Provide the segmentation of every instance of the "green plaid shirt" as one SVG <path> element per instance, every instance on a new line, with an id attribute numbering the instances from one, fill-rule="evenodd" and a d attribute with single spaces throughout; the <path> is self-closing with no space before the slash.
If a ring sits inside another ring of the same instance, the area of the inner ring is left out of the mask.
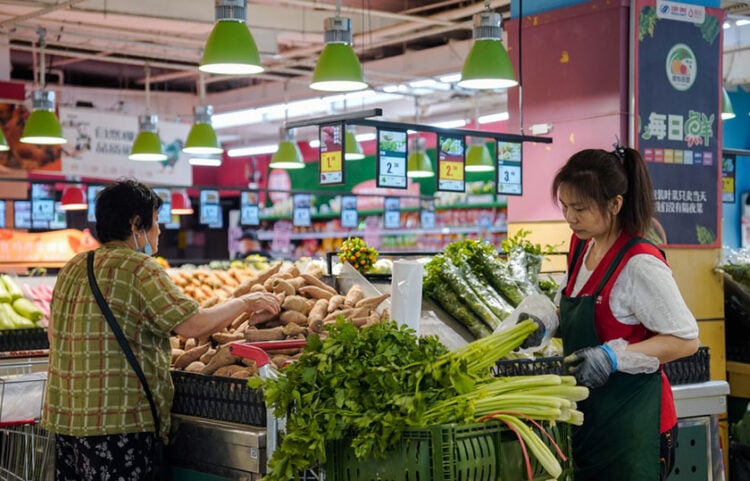
<path id="1" fill-rule="evenodd" d="M 68 262 L 58 275 L 51 303 L 51 323 L 54 336 L 50 346 L 48 382 L 42 420 L 43 427 L 51 432 L 73 436 L 85 436 L 154 431 L 155 427 L 148 400 L 139 381 L 93 295 L 87 277 L 86 256 L 86 252 L 77 255 Z M 127 248 L 105 246 L 96 250 L 94 272 L 98 284 L 143 370 L 160 414 L 162 437 L 169 433 L 170 413 L 174 390 L 169 371 L 171 356 L 169 336 L 173 328 L 194 314 L 199 305 L 183 294 L 160 265 L 150 257 Z"/>

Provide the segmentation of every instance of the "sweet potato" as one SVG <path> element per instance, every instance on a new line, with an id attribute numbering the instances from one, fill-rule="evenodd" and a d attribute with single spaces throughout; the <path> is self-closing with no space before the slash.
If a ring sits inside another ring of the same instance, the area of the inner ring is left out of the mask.
<path id="1" fill-rule="evenodd" d="M 294 310 L 286 310 L 281 313 L 280 318 L 282 324 L 286 325 L 292 323 L 304 326 L 308 325 L 308 317 L 304 314 L 298 311 Z"/>
<path id="2" fill-rule="evenodd" d="M 293 337 L 298 335 L 303 333 L 303 335 L 307 333 L 307 329 L 296 323 L 292 322 L 287 324 L 283 327 L 283 331 L 285 335 L 289 337 Z"/>
<path id="3" fill-rule="evenodd" d="M 177 369 L 183 369 L 189 365 L 192 362 L 200 359 L 201 356 L 210 349 L 210 344 L 203 344 L 203 345 L 195 347 L 189 350 L 187 350 L 175 360 L 174 367 Z"/>
<path id="4" fill-rule="evenodd" d="M 236 330 L 243 322 L 247 321 L 250 316 L 248 312 L 243 312 L 235 318 L 231 323 L 229 327 Z"/>
<path id="5" fill-rule="evenodd" d="M 327 312 L 330 313 L 344 306 L 345 296 L 337 294 L 330 298 L 327 308 Z"/>
<path id="6" fill-rule="evenodd" d="M 271 288 L 272 292 L 277 293 L 281 292 L 285 294 L 285 296 L 291 296 L 295 294 L 296 290 L 294 286 L 288 281 L 283 279 L 276 278 L 273 282 Z"/>
<path id="7" fill-rule="evenodd" d="M 304 278 L 300 276 L 298 276 L 293 278 L 286 281 L 288 283 L 296 289 L 294 290 L 298 289 L 303 286 L 307 284 Z"/>
<path id="8" fill-rule="evenodd" d="M 194 338 L 187 338 L 184 344 L 184 351 L 188 351 L 192 349 L 197 346 L 198 346 L 198 341 Z"/>
<path id="9" fill-rule="evenodd" d="M 304 297 L 296 295 L 286 296 L 281 306 L 283 310 L 291 310 L 299 312 L 306 316 L 310 312 L 311 308 L 307 301 Z"/>
<path id="10" fill-rule="evenodd" d="M 303 286 L 298 289 L 298 292 L 308 297 L 315 299 L 330 299 L 334 295 L 328 290 L 321 288 L 317 286 Z"/>
<path id="11" fill-rule="evenodd" d="M 205 363 L 204 363 L 200 361 L 192 361 L 184 370 L 188 372 L 193 372 L 200 373 L 205 367 Z"/>
<path id="12" fill-rule="evenodd" d="M 176 348 L 172 348 L 171 353 L 171 362 L 174 366 L 175 361 L 183 354 L 186 352 L 182 349 Z"/>
<path id="13" fill-rule="evenodd" d="M 179 349 L 182 347 L 182 343 L 179 338 L 180 337 L 175 336 L 171 336 L 170 339 L 170 346 L 174 349 Z"/>
<path id="14" fill-rule="evenodd" d="M 237 341 L 244 340 L 244 334 L 241 332 L 235 332 L 231 333 L 225 332 L 216 332 L 211 337 L 217 344 L 222 345 L 228 343 Z"/>
<path id="15" fill-rule="evenodd" d="M 332 287 L 326 284 L 317 277 L 306 273 L 301 275 L 310 286 L 315 286 L 325 290 L 329 292 L 333 295 L 337 294 L 336 290 Z"/>
<path id="16" fill-rule="evenodd" d="M 232 364 L 230 365 L 222 366 L 216 370 L 213 374 L 214 376 L 225 377 L 231 377 L 235 372 L 248 369 L 246 367 L 238 364 Z"/>
<path id="17" fill-rule="evenodd" d="M 229 350 L 229 344 L 225 344 L 218 349 L 216 353 L 202 371 L 203 374 L 210 375 L 212 374 L 221 367 L 234 364 L 240 359 L 236 356 L 232 355 Z"/>
<path id="18" fill-rule="evenodd" d="M 378 295 L 367 297 L 360 299 L 355 305 L 356 308 L 361 307 L 368 307 L 374 309 L 384 301 L 391 296 L 389 295 L 391 294 L 386 293 Z"/>
<path id="19" fill-rule="evenodd" d="M 327 312 L 329 301 L 324 298 L 316 301 L 313 307 L 308 315 L 308 323 L 313 322 L 322 321 L 327 314 L 328 310 Z"/>
<path id="20" fill-rule="evenodd" d="M 257 368 L 253 370 L 247 367 L 234 371 L 230 377 L 237 379 L 248 379 L 256 374 L 257 374 Z"/>
<path id="21" fill-rule="evenodd" d="M 211 348 L 207 351 L 201 356 L 199 360 L 203 363 L 206 364 L 209 362 L 212 357 L 216 354 L 217 350 L 215 348 Z"/>
<path id="22" fill-rule="evenodd" d="M 251 342 L 278 340 L 284 340 L 286 336 L 283 331 L 283 326 L 276 327 L 264 329 L 248 328 L 245 332 L 245 340 Z"/>
<path id="23" fill-rule="evenodd" d="M 345 297 L 345 301 L 344 303 L 346 306 L 353 307 L 364 297 L 364 293 L 361 287 L 357 284 L 354 284 L 348 291 Z"/>

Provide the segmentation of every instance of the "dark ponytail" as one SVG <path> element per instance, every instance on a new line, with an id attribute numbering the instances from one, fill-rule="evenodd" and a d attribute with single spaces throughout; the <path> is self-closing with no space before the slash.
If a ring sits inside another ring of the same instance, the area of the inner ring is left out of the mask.
<path id="1" fill-rule="evenodd" d="M 553 201 L 557 204 L 559 191 L 562 184 L 570 187 L 581 196 L 592 200 L 602 213 L 606 213 L 609 202 L 618 195 L 623 195 L 623 205 L 618 214 L 618 219 L 621 229 L 632 235 L 644 235 L 650 228 L 655 209 L 652 183 L 645 163 L 637 150 L 618 146 L 611 152 L 599 149 L 586 149 L 573 154 L 557 172 L 552 184 Z"/>

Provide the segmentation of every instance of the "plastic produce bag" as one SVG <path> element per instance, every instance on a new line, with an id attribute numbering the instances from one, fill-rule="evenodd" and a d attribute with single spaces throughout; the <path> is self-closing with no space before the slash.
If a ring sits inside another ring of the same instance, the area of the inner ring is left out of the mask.
<path id="1" fill-rule="evenodd" d="M 511 314 L 496 328 L 494 332 L 500 332 L 513 326 L 519 322 L 530 318 L 539 324 L 541 328 L 530 335 L 519 350 L 520 353 L 531 353 L 545 348 L 548 344 L 558 329 L 559 321 L 556 305 L 544 294 L 533 294 L 524 298 Z"/>
<path id="2" fill-rule="evenodd" d="M 0 421 L 4 422 L 34 419 L 40 419 L 47 377 L 47 372 L 38 372 L 10 378 L 5 378 L 0 381 L 0 398 L 3 402 L 0 406 Z"/>

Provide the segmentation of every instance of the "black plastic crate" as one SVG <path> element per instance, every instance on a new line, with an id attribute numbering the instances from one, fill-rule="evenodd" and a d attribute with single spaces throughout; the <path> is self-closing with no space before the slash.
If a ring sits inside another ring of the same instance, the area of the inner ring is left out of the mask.
<path id="1" fill-rule="evenodd" d="M 666 363 L 664 369 L 666 375 L 672 385 L 688 384 L 706 382 L 710 380 L 710 355 L 708 346 L 701 346 L 696 353 L 690 356 Z"/>
<path id="2" fill-rule="evenodd" d="M 172 409 L 173 413 L 257 426 L 266 426 L 266 409 L 264 397 L 262 391 L 249 388 L 245 379 L 235 379 L 174 370 L 170 372 L 175 388 L 175 394 Z"/>
<path id="3" fill-rule="evenodd" d="M 690 356 L 664 364 L 665 372 L 672 385 L 706 382 L 710 380 L 710 362 L 709 347 L 701 346 L 696 353 Z M 528 375 L 552 374 L 563 375 L 563 357 L 559 356 L 554 357 L 507 359 L 499 360 L 491 369 L 493 375 L 498 377 Z"/>
<path id="4" fill-rule="evenodd" d="M 7 329 L 0 330 L 0 352 L 40 350 L 49 349 L 49 343 L 46 329 L 41 327 L 35 327 L 33 328 Z"/>

